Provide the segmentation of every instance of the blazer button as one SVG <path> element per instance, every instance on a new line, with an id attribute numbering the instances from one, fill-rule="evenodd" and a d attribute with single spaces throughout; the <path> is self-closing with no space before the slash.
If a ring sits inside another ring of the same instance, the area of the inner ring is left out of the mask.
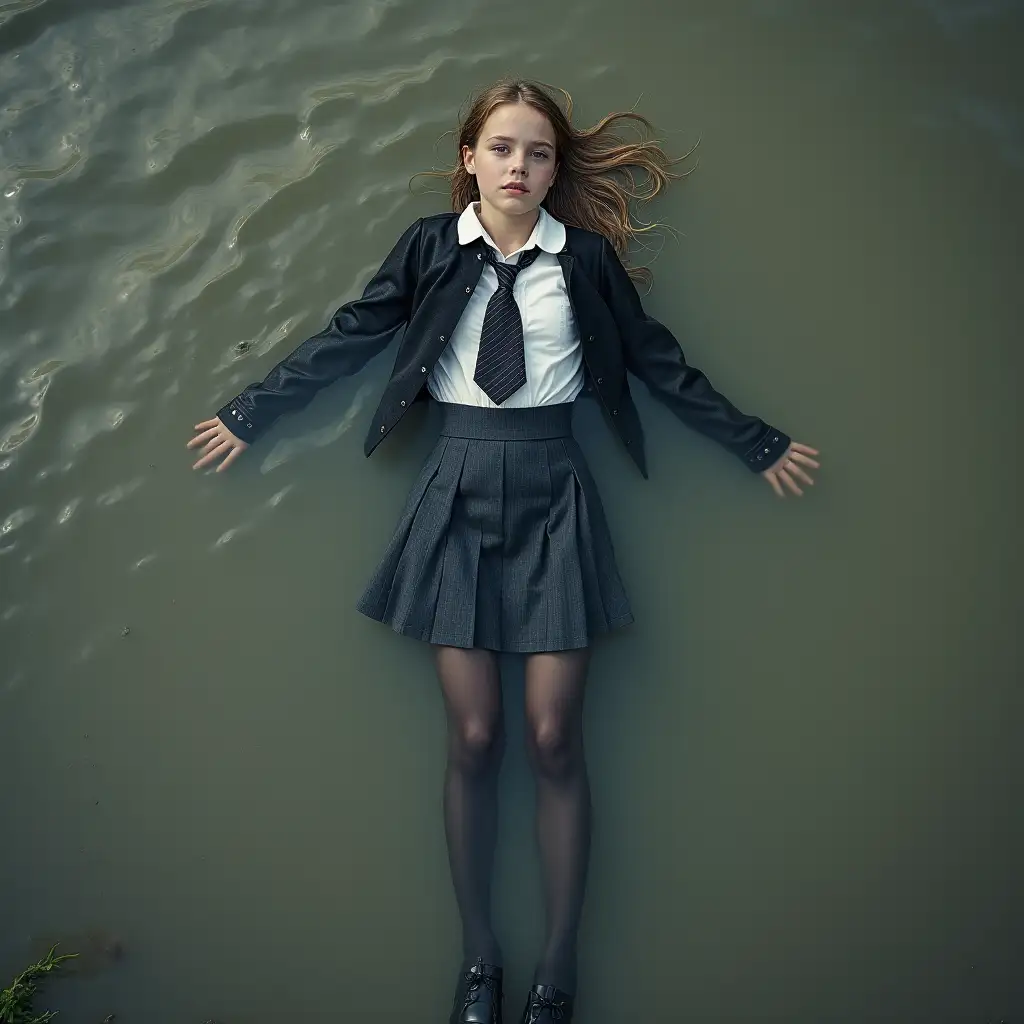
<path id="1" fill-rule="evenodd" d="M 612 415 L 615 416 L 619 415 L 618 414 L 618 410 L 617 409 L 613 409 L 612 411 Z"/>
<path id="2" fill-rule="evenodd" d="M 406 407 L 406 403 L 407 404 L 405 400 L 402 400 L 400 403 L 401 407 Z"/>
<path id="3" fill-rule="evenodd" d="M 421 366 L 420 371 L 422 373 L 426 373 L 426 368 L 425 366 Z"/>
<path id="4" fill-rule="evenodd" d="M 600 384 L 598 385 L 603 384 L 603 378 L 599 377 L 598 379 L 597 377 L 597 383 Z"/>
<path id="5" fill-rule="evenodd" d="M 465 287 L 467 288 L 465 290 L 466 294 L 470 294 L 472 291 L 473 290 L 469 287 Z"/>
<path id="6" fill-rule="evenodd" d="M 380 427 L 380 431 L 382 434 L 386 432 L 385 424 Z"/>
<path id="7" fill-rule="evenodd" d="M 588 339 L 589 341 L 593 342 L 594 340 L 594 336 L 592 335 L 590 335 Z"/>
<path id="8" fill-rule="evenodd" d="M 482 254 L 477 254 L 477 257 L 475 257 L 479 260 L 482 260 Z"/>

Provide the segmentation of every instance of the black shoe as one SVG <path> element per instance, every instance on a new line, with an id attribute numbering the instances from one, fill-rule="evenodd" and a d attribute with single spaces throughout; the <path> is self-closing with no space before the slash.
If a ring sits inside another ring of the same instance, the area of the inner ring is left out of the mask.
<path id="1" fill-rule="evenodd" d="M 474 965 L 460 976 L 450 1017 L 449 1024 L 502 1024 L 502 968 L 484 963 L 479 956 Z"/>
<path id="2" fill-rule="evenodd" d="M 552 985 L 534 985 L 529 993 L 521 1024 L 549 1024 L 555 1022 L 566 1024 L 572 1020 L 573 1010 L 573 997 Z"/>

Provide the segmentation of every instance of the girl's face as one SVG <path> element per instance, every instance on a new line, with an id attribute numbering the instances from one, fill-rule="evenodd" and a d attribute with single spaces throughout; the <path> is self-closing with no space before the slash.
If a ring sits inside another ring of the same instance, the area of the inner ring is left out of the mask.
<path id="1" fill-rule="evenodd" d="M 464 146 L 462 156 L 467 172 L 475 176 L 482 200 L 508 216 L 517 216 L 530 213 L 540 206 L 554 179 L 556 168 L 555 134 L 552 125 L 545 115 L 526 103 L 508 103 L 497 107 L 487 119 L 474 147 Z"/>

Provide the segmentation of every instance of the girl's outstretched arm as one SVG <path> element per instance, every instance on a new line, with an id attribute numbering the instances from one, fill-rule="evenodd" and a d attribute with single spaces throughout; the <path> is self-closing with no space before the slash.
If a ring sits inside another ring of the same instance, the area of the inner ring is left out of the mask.
<path id="1" fill-rule="evenodd" d="M 667 328 L 645 312 L 635 287 L 612 245 L 605 239 L 602 251 L 602 293 L 615 319 L 623 344 L 627 369 L 646 384 L 653 396 L 667 406 L 682 422 L 722 445 L 742 459 L 751 470 L 760 473 L 778 461 L 790 444 L 790 437 L 759 418 L 742 412 L 714 388 L 705 374 L 687 362 L 679 342 Z"/>
<path id="2" fill-rule="evenodd" d="M 222 469 L 283 414 L 304 407 L 319 390 L 341 377 L 355 374 L 375 356 L 383 351 L 409 319 L 418 276 L 422 220 L 418 220 L 405 231 L 365 289 L 361 297 L 340 307 L 324 330 L 304 341 L 269 372 L 262 382 L 250 384 L 218 412 L 216 421 L 205 421 L 195 426 L 198 433 L 188 444 L 189 449 L 203 444 L 205 455 L 195 464 L 198 469 L 221 456 L 227 456 L 218 469 Z"/>

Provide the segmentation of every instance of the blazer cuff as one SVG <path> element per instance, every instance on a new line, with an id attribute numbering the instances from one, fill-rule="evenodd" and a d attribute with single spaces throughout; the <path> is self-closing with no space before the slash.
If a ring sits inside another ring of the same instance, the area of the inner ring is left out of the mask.
<path id="1" fill-rule="evenodd" d="M 216 413 L 218 417 L 233 434 L 247 444 L 252 444 L 259 432 L 254 423 L 242 409 L 237 400 L 233 400 Z"/>
<path id="2" fill-rule="evenodd" d="M 783 432 L 773 427 L 769 427 L 758 443 L 746 452 L 743 458 L 749 469 L 756 473 L 760 473 L 775 463 L 786 450 L 791 442 L 791 438 Z"/>

